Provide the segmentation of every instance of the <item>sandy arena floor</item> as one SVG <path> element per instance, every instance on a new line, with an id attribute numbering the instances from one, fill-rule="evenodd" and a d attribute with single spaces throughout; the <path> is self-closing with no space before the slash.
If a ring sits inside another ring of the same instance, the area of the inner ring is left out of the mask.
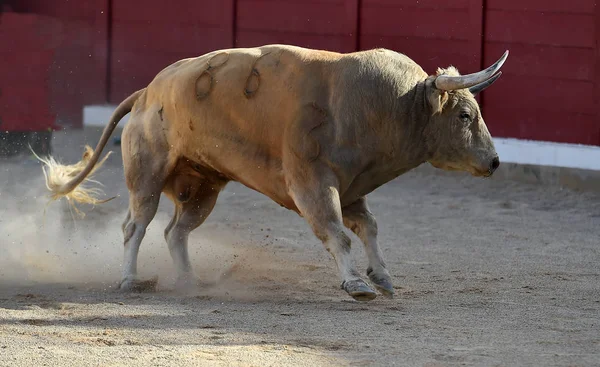
<path id="1" fill-rule="evenodd" d="M 127 192 L 122 176 L 120 148 L 108 145 L 115 153 L 97 176 L 108 196 L 119 194 L 119 198 L 96 208 L 84 207 L 87 217 L 74 220 L 64 201 L 48 205 L 40 166 L 34 160 L 14 159 L 0 162 L 0 366 L 304 366 L 600 366 L 600 196 L 493 179 L 477 179 L 464 174 L 434 174 L 423 168 L 399 178 L 370 195 L 370 205 L 379 222 L 380 241 L 398 293 L 393 301 L 380 297 L 369 303 L 354 302 L 340 289 L 335 263 L 301 218 L 259 194 L 237 184 L 228 185 L 208 221 L 191 235 L 190 248 L 196 272 L 209 282 L 234 264 L 239 265 L 230 279 L 188 295 L 174 291 L 174 271 L 162 233 L 171 215 L 172 204 L 164 199 L 141 247 L 139 266 L 142 276 L 160 276 L 158 293 L 124 294 L 114 291 L 119 278 L 122 255 L 121 223 L 126 212 Z M 80 157 L 84 140 L 95 147 L 98 131 L 56 133 L 54 145 L 57 157 L 72 164 Z M 362 245 L 352 236 L 354 256 L 363 272 L 367 264 Z"/>

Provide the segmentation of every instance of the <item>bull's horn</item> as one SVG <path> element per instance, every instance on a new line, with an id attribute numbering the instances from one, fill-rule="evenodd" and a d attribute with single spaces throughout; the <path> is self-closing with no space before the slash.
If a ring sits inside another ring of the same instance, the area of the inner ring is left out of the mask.
<path id="1" fill-rule="evenodd" d="M 507 58 L 509 53 L 508 49 L 497 62 L 484 70 L 471 74 L 460 76 L 441 75 L 436 78 L 435 85 L 439 90 L 457 90 L 471 87 L 484 82 L 491 78 L 501 67 Z"/>
<path id="2" fill-rule="evenodd" d="M 485 81 L 469 88 L 469 90 L 474 96 L 481 92 L 490 86 L 502 75 L 502 71 L 500 71 L 492 77 Z"/>

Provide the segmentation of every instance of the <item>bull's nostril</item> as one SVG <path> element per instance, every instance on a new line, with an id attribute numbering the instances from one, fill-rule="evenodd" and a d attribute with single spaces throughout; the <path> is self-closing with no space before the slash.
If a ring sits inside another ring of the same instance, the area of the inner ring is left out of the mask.
<path id="1" fill-rule="evenodd" d="M 492 161 L 490 165 L 490 169 L 492 172 L 496 170 L 499 166 L 500 164 L 499 157 L 495 157 Z"/>

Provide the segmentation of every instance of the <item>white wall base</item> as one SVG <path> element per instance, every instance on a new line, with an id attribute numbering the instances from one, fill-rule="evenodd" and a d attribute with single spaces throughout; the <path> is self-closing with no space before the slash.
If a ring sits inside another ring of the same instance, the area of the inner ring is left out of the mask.
<path id="1" fill-rule="evenodd" d="M 95 126 L 104 127 L 108 122 L 117 105 L 89 105 L 83 107 L 83 126 Z M 129 119 L 129 113 L 120 121 L 119 126 L 123 127 L 127 123 Z"/>
<path id="2" fill-rule="evenodd" d="M 600 147 L 595 146 L 560 143 L 503 138 L 494 138 L 496 148 L 502 162 L 548 166 L 572 168 L 591 170 L 600 170 Z"/>
<path id="3" fill-rule="evenodd" d="M 494 138 L 494 140 L 501 162 L 547 166 L 561 167 L 592 170 L 600 170 L 600 147 L 594 146 L 535 141 L 506 138 Z M 105 126 L 108 122 L 116 106 L 108 105 L 93 105 L 84 107 L 83 116 L 83 126 Z M 123 127 L 129 120 L 129 115 L 126 115 L 121 121 L 119 126 Z"/>

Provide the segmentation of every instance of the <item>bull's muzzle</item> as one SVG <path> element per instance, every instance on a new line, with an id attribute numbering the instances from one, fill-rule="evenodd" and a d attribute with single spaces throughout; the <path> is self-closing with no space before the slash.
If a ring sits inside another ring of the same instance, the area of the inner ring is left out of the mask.
<path id="1" fill-rule="evenodd" d="M 496 171 L 500 164 L 500 161 L 498 156 L 495 156 L 490 163 L 488 171 L 491 176 L 495 171 Z"/>

